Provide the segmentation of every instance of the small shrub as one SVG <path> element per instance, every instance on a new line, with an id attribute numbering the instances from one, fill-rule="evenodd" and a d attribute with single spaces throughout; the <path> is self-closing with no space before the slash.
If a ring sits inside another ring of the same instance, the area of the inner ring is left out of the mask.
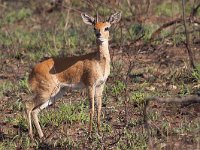
<path id="1" fill-rule="evenodd" d="M 131 96 L 132 101 L 139 103 L 143 102 L 146 96 L 147 97 L 148 96 L 147 93 L 138 91 L 134 91 Z"/>
<path id="2" fill-rule="evenodd" d="M 117 98 L 123 91 L 124 93 L 124 91 L 126 87 L 125 83 L 121 81 L 117 80 L 119 81 L 114 82 L 116 83 L 111 87 L 111 90 L 114 96 L 115 95 Z"/>
<path id="3" fill-rule="evenodd" d="M 200 82 L 200 64 L 196 66 L 197 70 L 192 72 L 192 75 L 199 84 Z"/>

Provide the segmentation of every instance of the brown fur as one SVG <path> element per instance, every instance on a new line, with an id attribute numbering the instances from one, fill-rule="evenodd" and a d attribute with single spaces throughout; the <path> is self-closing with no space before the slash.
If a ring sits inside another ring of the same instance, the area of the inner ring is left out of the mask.
<path id="1" fill-rule="evenodd" d="M 41 128 L 39 124 L 38 116 L 37 116 L 40 111 L 55 101 L 64 92 L 66 88 L 87 88 L 90 102 L 90 119 L 89 132 L 93 131 L 92 130 L 92 123 L 94 111 L 94 100 L 96 96 L 98 107 L 97 115 L 98 117 L 98 132 L 100 129 L 100 119 L 102 95 L 104 84 L 107 78 L 110 73 L 110 57 L 108 49 L 108 45 L 109 31 L 105 31 L 105 27 L 110 27 L 110 22 L 95 22 L 94 18 L 86 15 L 87 14 L 82 14 L 83 19 L 85 23 L 89 24 L 94 25 L 95 29 L 95 33 L 101 34 L 97 39 L 98 51 L 88 54 L 82 56 L 78 56 L 62 58 L 50 58 L 39 63 L 33 68 L 31 73 L 29 77 L 29 84 L 31 89 L 34 94 L 33 98 L 32 98 L 26 102 L 26 108 L 29 126 L 29 134 L 33 139 L 32 129 L 31 116 L 38 131 L 40 138 L 44 136 Z"/>

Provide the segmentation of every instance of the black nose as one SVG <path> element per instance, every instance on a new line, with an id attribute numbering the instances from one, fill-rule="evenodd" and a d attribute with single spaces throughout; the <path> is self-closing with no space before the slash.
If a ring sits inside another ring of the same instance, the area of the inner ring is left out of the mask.
<path id="1" fill-rule="evenodd" d="M 96 37 L 98 38 L 102 35 L 100 33 L 96 33 Z"/>

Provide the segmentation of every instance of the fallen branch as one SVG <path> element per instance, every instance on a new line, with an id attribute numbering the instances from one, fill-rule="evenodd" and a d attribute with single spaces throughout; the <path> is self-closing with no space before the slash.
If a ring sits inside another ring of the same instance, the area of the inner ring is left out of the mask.
<path id="1" fill-rule="evenodd" d="M 186 104 L 200 103 L 200 96 L 196 95 L 188 95 L 190 96 L 180 97 L 169 98 L 155 97 L 150 97 L 145 99 L 145 102 L 143 112 L 144 121 L 146 125 L 147 126 L 149 125 L 147 124 L 146 124 L 147 122 L 147 108 L 149 104 L 150 101 L 154 100 L 158 102 L 167 103 L 185 104 L 188 103 Z"/>
<path id="2" fill-rule="evenodd" d="M 155 39 L 154 40 L 154 41 L 158 41 L 164 39 L 177 35 L 185 34 L 185 32 L 179 32 L 175 33 L 171 33 L 163 37 L 158 37 Z M 188 33 L 189 33 L 192 34 L 190 33 L 200 32 L 200 29 L 195 29 L 197 30 L 188 31 Z M 193 40 L 193 42 L 194 42 L 194 41 Z"/>
<path id="3" fill-rule="evenodd" d="M 146 101 L 156 100 L 156 101 L 160 102 L 169 103 L 200 103 L 200 96 L 196 95 L 190 95 L 188 96 L 182 97 L 168 98 L 154 97 L 147 98 Z"/>
<path id="4" fill-rule="evenodd" d="M 143 112 L 143 117 L 144 125 L 147 130 L 148 135 L 148 139 L 150 137 L 149 124 L 148 118 L 147 115 L 147 109 L 149 105 L 150 101 L 154 100 L 158 102 L 167 103 L 185 104 L 190 105 L 188 104 L 200 103 L 200 96 L 196 95 L 188 95 L 190 96 L 181 97 L 169 98 L 153 97 L 146 98 L 145 100 Z"/>
<path id="5" fill-rule="evenodd" d="M 164 29 L 169 27 L 175 24 L 183 23 L 182 22 L 182 18 L 177 18 L 173 20 L 164 24 L 155 31 L 152 33 L 151 37 L 149 42 L 151 43 L 155 38 L 159 33 L 160 35 L 160 32 Z M 195 23 L 199 25 L 200 25 L 200 22 L 198 20 L 194 20 L 193 24 L 194 23 Z M 190 18 L 187 18 L 186 21 L 189 22 L 190 20 Z"/>

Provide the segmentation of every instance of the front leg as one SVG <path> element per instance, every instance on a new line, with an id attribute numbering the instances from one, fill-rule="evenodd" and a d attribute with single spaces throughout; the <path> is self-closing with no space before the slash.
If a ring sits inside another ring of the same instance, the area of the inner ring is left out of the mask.
<path id="1" fill-rule="evenodd" d="M 94 86 L 89 86 L 88 89 L 88 94 L 90 105 L 90 119 L 89 130 L 89 134 L 91 134 L 92 128 L 93 119 L 94 113 L 94 102 L 95 88 Z"/>
<path id="2" fill-rule="evenodd" d="M 96 87 L 96 92 L 95 96 L 97 103 L 98 110 L 97 111 L 97 121 L 98 133 L 100 133 L 100 120 L 102 105 L 102 97 L 104 86 L 104 84 L 103 84 L 98 87 Z"/>

